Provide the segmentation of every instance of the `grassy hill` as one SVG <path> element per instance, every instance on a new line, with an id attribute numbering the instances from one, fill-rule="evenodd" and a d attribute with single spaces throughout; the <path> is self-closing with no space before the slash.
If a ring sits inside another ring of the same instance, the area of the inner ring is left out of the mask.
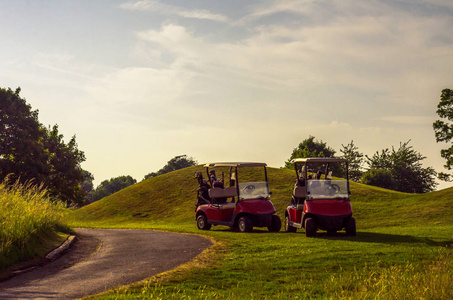
<path id="1" fill-rule="evenodd" d="M 118 221 L 140 222 L 145 221 L 156 221 L 185 222 L 192 221 L 195 227 L 194 212 L 198 184 L 194 176 L 195 172 L 205 170 L 200 166 L 194 166 L 155 177 L 138 183 L 78 210 L 74 214 L 75 219 L 86 222 L 105 222 L 111 219 Z M 351 199 L 355 216 L 358 222 L 358 228 L 370 228 L 378 226 L 444 224 L 453 224 L 453 188 L 426 194 L 407 194 L 351 182 Z M 289 205 L 291 194 L 295 179 L 294 171 L 286 169 L 267 168 L 270 187 L 273 193 L 271 198 L 279 215 L 283 220 L 285 208 Z"/>
<path id="2" fill-rule="evenodd" d="M 252 233 L 244 234 L 229 231 L 227 227 L 217 226 L 208 231 L 197 230 L 194 218 L 197 184 L 194 175 L 196 171 L 205 171 L 202 167 L 196 166 L 166 174 L 138 183 L 70 214 L 72 226 L 91 227 L 143 228 L 168 230 L 205 235 L 217 241 L 215 245 L 189 264 L 167 273 L 156 276 L 145 282 L 104 294 L 94 298 L 123 299 L 135 298 L 166 299 L 304 299 L 308 298 L 361 299 L 453 299 L 453 193 L 453 188 L 420 195 L 401 193 L 351 182 L 352 204 L 357 224 L 357 237 L 347 237 L 343 235 L 329 236 L 321 232 L 317 238 L 306 238 L 303 229 L 295 233 L 270 233 L 266 230 L 256 230 Z M 268 173 L 273 202 L 281 219 L 289 202 L 295 176 L 292 170 L 269 168 Z"/>

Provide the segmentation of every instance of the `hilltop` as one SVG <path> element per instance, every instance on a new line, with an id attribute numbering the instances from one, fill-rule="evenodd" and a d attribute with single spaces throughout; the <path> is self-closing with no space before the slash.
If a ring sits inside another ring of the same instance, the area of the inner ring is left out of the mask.
<path id="1" fill-rule="evenodd" d="M 194 166 L 165 174 L 137 183 L 74 212 L 73 218 L 82 221 L 123 220 L 131 222 L 151 221 L 194 222 L 194 211 L 198 186 L 194 175 L 197 171 L 206 172 L 202 166 Z M 446 189 L 424 194 L 410 194 L 398 192 L 351 182 L 351 199 L 355 217 L 358 223 L 358 228 L 369 228 L 379 226 L 406 225 L 422 225 L 451 224 L 453 220 L 453 188 Z M 283 219 L 285 209 L 290 201 L 290 197 L 295 178 L 294 172 L 288 169 L 268 168 L 268 176 L 272 195 L 271 199 L 276 207 L 277 213 Z"/>

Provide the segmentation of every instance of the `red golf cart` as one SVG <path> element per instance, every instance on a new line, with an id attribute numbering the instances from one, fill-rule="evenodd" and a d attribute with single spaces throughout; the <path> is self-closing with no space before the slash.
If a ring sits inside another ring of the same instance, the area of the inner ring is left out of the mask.
<path id="1" fill-rule="evenodd" d="M 201 230 L 209 230 L 212 225 L 221 225 L 228 226 L 241 232 L 251 232 L 254 227 L 267 227 L 269 231 L 279 231 L 281 227 L 281 220 L 275 213 L 275 209 L 270 199 L 270 194 L 265 163 L 235 162 L 205 164 L 207 179 L 204 179 L 201 172 L 196 173 L 199 185 L 197 193 L 196 216 L 197 227 Z M 229 174 L 227 187 L 225 184 L 225 173 Z M 239 177 L 239 170 L 242 171 Z M 218 178 L 217 174 L 222 174 Z"/>
<path id="2" fill-rule="evenodd" d="M 296 158 L 290 162 L 294 164 L 296 173 L 296 181 L 291 201 L 291 205 L 287 207 L 285 214 L 285 232 L 296 232 L 298 228 L 304 228 L 307 237 L 311 237 L 315 236 L 318 229 L 327 231 L 328 233 L 333 234 L 344 229 L 348 236 L 356 236 L 356 224 L 355 220 L 352 216 L 352 209 L 350 201 L 350 193 L 348 175 L 348 161 L 345 159 L 331 158 Z M 338 177 L 334 179 L 332 175 L 334 172 Z"/>

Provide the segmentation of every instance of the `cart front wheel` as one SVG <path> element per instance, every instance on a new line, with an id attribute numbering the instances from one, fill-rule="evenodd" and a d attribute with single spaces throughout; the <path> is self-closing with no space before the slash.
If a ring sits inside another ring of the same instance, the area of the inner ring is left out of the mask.
<path id="1" fill-rule="evenodd" d="M 250 218 L 246 216 L 244 216 L 240 218 L 238 222 L 238 228 L 240 232 L 251 232 L 253 229 L 253 224 Z"/>
<path id="2" fill-rule="evenodd" d="M 198 229 L 203 230 L 210 230 L 211 228 L 211 224 L 208 223 L 207 220 L 206 216 L 203 214 L 202 214 L 197 217 L 197 225 Z"/>
<path id="3" fill-rule="evenodd" d="M 290 225 L 289 224 L 290 221 L 289 218 L 288 214 L 285 218 L 285 231 L 288 232 L 296 232 L 297 230 L 297 228 Z"/>
<path id="4" fill-rule="evenodd" d="M 314 237 L 316 234 L 316 227 L 315 220 L 312 218 L 307 218 L 305 221 L 305 229 L 306 237 Z"/>
<path id="5" fill-rule="evenodd" d="M 356 222 L 354 218 L 351 218 L 346 226 L 346 235 L 349 236 L 356 236 Z"/>
<path id="6" fill-rule="evenodd" d="M 268 230 L 271 232 L 276 232 L 280 231 L 281 227 L 281 219 L 276 215 L 272 215 L 271 222 L 268 227 Z"/>

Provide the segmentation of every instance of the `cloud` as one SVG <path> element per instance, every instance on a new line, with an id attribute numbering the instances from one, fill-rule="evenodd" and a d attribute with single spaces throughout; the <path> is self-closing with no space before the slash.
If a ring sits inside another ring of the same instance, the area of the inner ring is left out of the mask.
<path id="1" fill-rule="evenodd" d="M 376 92 L 398 93 L 414 88 L 419 90 L 418 94 L 443 75 L 448 78 L 449 69 L 444 63 L 452 60 L 451 45 L 436 45 L 429 42 L 433 35 L 449 25 L 446 19 L 432 17 L 416 18 L 403 14 L 375 17 L 360 16 L 343 20 L 335 25 L 323 24 L 313 27 L 304 27 L 274 24 L 253 27 L 250 36 L 245 39 L 218 43 L 196 35 L 196 31 L 189 31 L 183 26 L 172 24 L 165 25 L 159 30 L 142 31 L 136 35 L 142 40 L 155 43 L 161 48 L 160 57 L 165 57 L 164 53 L 170 53 L 174 58 L 173 63 L 178 62 L 189 68 L 196 65 L 203 74 L 211 74 L 219 78 L 228 78 L 242 83 L 267 88 L 290 88 L 297 89 L 328 84 L 364 89 Z"/>
<path id="2" fill-rule="evenodd" d="M 194 9 L 190 10 L 184 9 L 180 7 L 168 5 L 156 1 L 146 0 L 141 1 L 133 2 L 128 2 L 120 5 L 120 8 L 127 10 L 138 11 L 145 11 L 154 12 L 166 15 L 174 15 L 186 18 L 198 19 L 202 19 L 220 22 L 228 22 L 229 18 L 221 14 L 212 13 L 207 10 L 203 9 Z"/>
<path id="3" fill-rule="evenodd" d="M 273 1 L 265 3 L 255 6 L 252 12 L 249 13 L 236 22 L 236 24 L 245 24 L 250 23 L 262 18 L 284 12 L 288 12 L 292 14 L 297 14 L 302 15 L 310 13 L 310 8 L 314 0 L 291 0 L 289 1 Z"/>
<path id="4" fill-rule="evenodd" d="M 279 3 L 265 10 L 259 8 L 249 14 L 249 22 L 240 25 L 247 35 L 221 41 L 200 33 L 196 27 L 189 27 L 167 21 L 160 27 L 136 32 L 138 43 L 143 51 L 137 53 L 148 53 L 142 59 L 160 62 L 157 69 L 146 71 L 155 74 L 139 81 L 146 86 L 147 79 L 153 87 L 154 76 L 171 73 L 179 74 L 173 78 L 182 81 L 177 94 L 171 90 L 171 79 L 162 83 L 157 76 L 157 94 L 165 98 L 167 89 L 175 104 L 194 115 L 204 113 L 206 123 L 219 124 L 218 120 L 236 121 L 246 118 L 242 128 L 248 128 L 261 117 L 272 118 L 275 124 L 287 124 L 282 121 L 290 111 L 310 112 L 304 114 L 305 122 L 315 124 L 321 115 L 324 120 L 335 120 L 366 128 L 382 137 L 378 141 L 385 141 L 385 135 L 376 130 L 391 130 L 396 124 L 431 124 L 422 109 L 433 106 L 433 92 L 437 101 L 440 89 L 451 80 L 451 69 L 453 58 L 449 38 L 453 34 L 442 29 L 453 26 L 451 20 L 442 15 L 418 14 L 375 1 L 357 6 L 350 2 L 335 2 L 332 9 L 320 9 L 321 3 L 310 1 L 292 1 L 285 4 Z M 261 22 L 261 16 L 271 16 L 282 11 L 310 14 L 311 24 L 301 24 L 298 18 L 291 17 L 292 22 L 281 21 L 277 18 L 272 21 Z M 194 117 L 186 116 L 178 121 L 201 127 L 205 126 Z M 395 111 L 400 111 L 410 108 L 403 117 L 388 116 Z M 357 135 L 366 140 L 367 134 L 362 131 Z M 420 117 L 411 117 L 414 112 Z"/>

